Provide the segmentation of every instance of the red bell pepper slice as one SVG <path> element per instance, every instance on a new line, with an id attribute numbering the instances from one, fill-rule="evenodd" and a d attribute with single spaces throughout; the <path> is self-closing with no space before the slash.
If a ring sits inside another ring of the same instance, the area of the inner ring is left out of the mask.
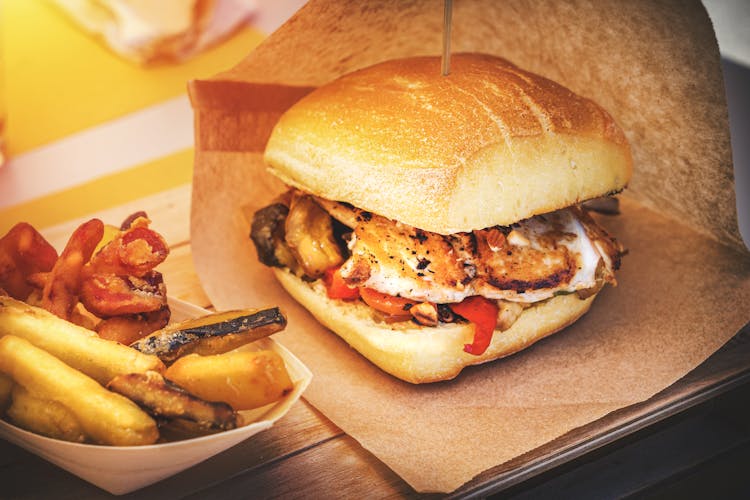
<path id="1" fill-rule="evenodd" d="M 474 325 L 474 335 L 472 344 L 464 344 L 464 351 L 470 354 L 476 355 L 480 355 L 484 353 L 491 342 L 493 333 L 497 324 L 498 313 L 499 309 L 495 301 L 479 296 L 471 296 L 458 303 L 450 305 L 450 308 L 457 314 L 469 321 Z"/>
<path id="2" fill-rule="evenodd" d="M 394 317 L 410 317 L 409 308 L 417 304 L 417 302 L 400 297 L 394 296 L 379 292 L 371 288 L 361 288 L 360 294 L 365 303 L 374 309 Z"/>
<path id="3" fill-rule="evenodd" d="M 333 299 L 350 300 L 358 299 L 360 295 L 358 287 L 351 287 L 345 282 L 340 273 L 340 266 L 330 268 L 325 271 L 323 281 L 326 287 L 328 297 Z"/>

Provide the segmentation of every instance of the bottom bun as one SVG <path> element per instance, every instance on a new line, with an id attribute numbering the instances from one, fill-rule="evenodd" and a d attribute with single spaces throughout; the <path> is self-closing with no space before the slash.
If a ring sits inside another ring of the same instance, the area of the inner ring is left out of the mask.
<path id="1" fill-rule="evenodd" d="M 452 379 L 457 376 L 464 367 L 483 363 L 515 353 L 571 324 L 588 311 L 595 295 L 583 300 L 575 294 L 554 297 L 526 309 L 508 330 L 495 332 L 490 345 L 482 355 L 476 356 L 464 352 L 464 345 L 473 342 L 473 326 L 469 323 L 442 323 L 435 327 L 421 326 L 409 321 L 390 323 L 376 320 L 370 307 L 358 301 L 347 302 L 328 298 L 323 284 L 319 281 L 308 283 L 285 270 L 274 268 L 275 276 L 292 297 L 310 311 L 317 320 L 338 335 L 361 354 L 384 371 L 407 382 L 418 384 Z"/>

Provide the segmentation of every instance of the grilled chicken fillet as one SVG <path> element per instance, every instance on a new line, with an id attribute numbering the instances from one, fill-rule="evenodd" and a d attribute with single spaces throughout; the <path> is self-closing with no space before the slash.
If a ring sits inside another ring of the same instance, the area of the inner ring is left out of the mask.
<path id="1" fill-rule="evenodd" d="M 380 292 L 421 302 L 456 303 L 475 295 L 521 303 L 532 303 L 560 294 L 600 288 L 604 282 L 615 284 L 614 272 L 619 264 L 621 247 L 612 239 L 580 208 L 571 208 L 533 217 L 507 227 L 498 226 L 466 233 L 443 235 L 420 230 L 344 204 L 317 199 L 318 203 L 339 221 L 354 230 L 348 244 L 351 256 L 341 267 L 341 275 L 349 285 L 372 288 Z"/>

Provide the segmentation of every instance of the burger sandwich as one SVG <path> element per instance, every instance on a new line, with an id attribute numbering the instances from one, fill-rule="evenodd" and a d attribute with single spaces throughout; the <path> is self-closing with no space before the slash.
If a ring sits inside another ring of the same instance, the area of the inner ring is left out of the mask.
<path id="1" fill-rule="evenodd" d="M 453 54 L 450 75 L 442 76 L 440 57 L 419 57 L 387 61 L 343 76 L 311 92 L 284 113 L 271 133 L 264 155 L 267 166 L 290 190 L 254 214 L 251 233 L 261 263 L 272 267 L 281 285 L 322 323 L 382 370 L 408 382 L 421 383 L 451 379 L 467 366 L 510 355 L 567 326 L 586 313 L 604 284 L 614 284 L 623 248 L 591 218 L 583 203 L 619 192 L 625 187 L 633 171 L 630 149 L 622 130 L 602 107 L 545 78 L 523 70 L 501 58 L 478 54 Z"/>

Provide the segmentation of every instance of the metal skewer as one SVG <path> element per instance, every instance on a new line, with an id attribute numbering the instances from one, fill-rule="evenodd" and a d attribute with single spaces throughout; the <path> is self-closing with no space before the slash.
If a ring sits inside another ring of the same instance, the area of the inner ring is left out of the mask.
<path id="1" fill-rule="evenodd" d="M 441 72 L 443 76 L 447 76 L 450 71 L 450 44 L 451 34 L 452 12 L 452 0 L 444 0 L 444 15 L 443 38 L 442 68 Z"/>

